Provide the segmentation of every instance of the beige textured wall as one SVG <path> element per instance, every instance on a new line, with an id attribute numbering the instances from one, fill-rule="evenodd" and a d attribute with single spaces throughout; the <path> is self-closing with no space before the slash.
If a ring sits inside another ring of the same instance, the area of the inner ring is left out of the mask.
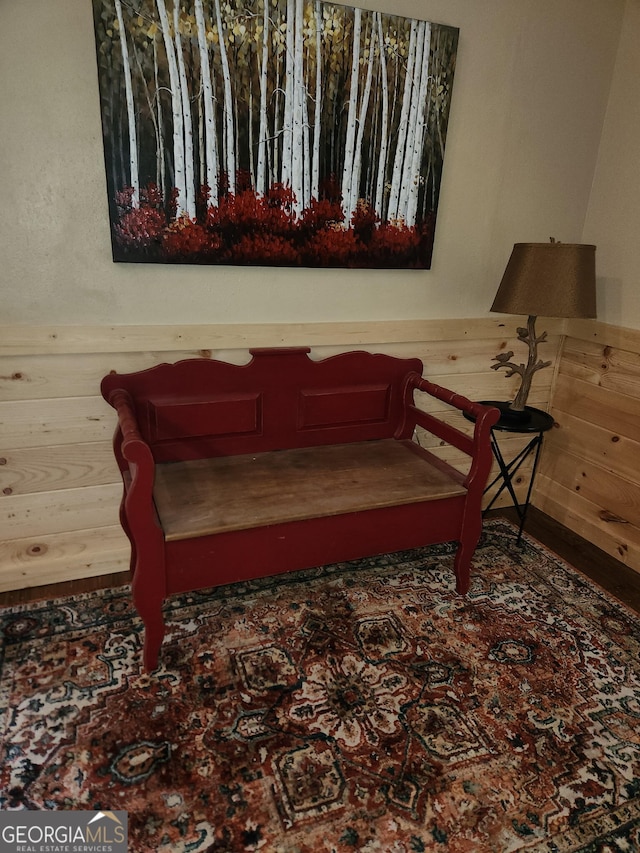
<path id="1" fill-rule="evenodd" d="M 365 6 L 459 26 L 460 43 L 433 266 L 431 271 L 309 271 L 112 264 L 110 253 L 91 0 L 0 0 L 0 180 L 3 202 L 0 208 L 0 256 L 1 322 L 7 324 L 85 324 L 331 322 L 335 321 L 486 316 L 513 241 L 581 239 L 624 11 L 624 0 L 399 0 L 362 0 Z"/>
<path id="2" fill-rule="evenodd" d="M 640 99 L 638 91 L 640 76 L 640 0 L 627 0 L 623 29 L 590 202 L 584 232 L 584 241 L 597 243 L 597 266 L 599 278 L 598 318 L 605 323 L 640 329 L 640 240 L 637 233 L 640 216 Z"/>

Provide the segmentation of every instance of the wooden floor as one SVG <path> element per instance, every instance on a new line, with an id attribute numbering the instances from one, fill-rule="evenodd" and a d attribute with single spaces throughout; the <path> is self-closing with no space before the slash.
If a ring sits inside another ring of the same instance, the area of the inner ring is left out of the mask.
<path id="1" fill-rule="evenodd" d="M 640 614 L 640 574 L 585 540 L 542 512 L 531 507 L 528 513 L 525 531 L 589 578 Z M 515 510 L 505 508 L 490 512 L 491 517 L 507 517 L 515 524 L 517 520 Z"/>
<path id="2" fill-rule="evenodd" d="M 526 532 L 640 614 L 640 574 L 629 568 L 619 561 L 587 542 L 535 508 L 531 508 L 527 519 Z M 129 578 L 128 572 L 23 590 L 0 593 L 0 606 L 6 606 L 55 597 L 72 595 L 127 583 Z M 490 512 L 491 517 L 505 517 L 516 523 L 515 510 L 501 509 Z"/>

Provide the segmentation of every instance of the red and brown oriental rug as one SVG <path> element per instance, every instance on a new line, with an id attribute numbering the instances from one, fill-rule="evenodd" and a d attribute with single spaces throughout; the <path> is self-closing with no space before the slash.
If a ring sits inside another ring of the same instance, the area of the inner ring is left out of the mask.
<path id="1" fill-rule="evenodd" d="M 437 546 L 177 597 L 167 603 L 168 633 L 157 673 L 141 673 L 141 625 L 131 606 L 127 588 L 0 610 L 2 633 L 0 807 L 4 809 L 125 809 L 129 813 L 129 850 L 291 853 L 506 853 L 511 850 L 555 853 L 640 850 L 640 619 L 529 538 L 518 549 L 510 524 L 493 520 L 484 529 L 469 597 L 459 597 L 453 590 L 453 547 Z"/>

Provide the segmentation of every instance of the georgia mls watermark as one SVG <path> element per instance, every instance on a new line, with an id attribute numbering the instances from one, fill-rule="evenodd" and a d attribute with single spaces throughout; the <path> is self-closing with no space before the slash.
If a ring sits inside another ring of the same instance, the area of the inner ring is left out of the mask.
<path id="1" fill-rule="evenodd" d="M 16 811 L 0 811 L 0 853 L 127 853 L 128 841 L 127 811 L 40 811 L 20 810 Z"/>

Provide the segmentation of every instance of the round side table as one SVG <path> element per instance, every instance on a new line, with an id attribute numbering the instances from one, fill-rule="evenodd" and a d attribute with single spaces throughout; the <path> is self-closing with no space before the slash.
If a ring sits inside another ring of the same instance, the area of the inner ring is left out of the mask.
<path id="1" fill-rule="evenodd" d="M 545 432 L 552 428 L 554 420 L 550 414 L 534 407 L 526 406 L 523 415 L 519 416 L 511 413 L 508 402 L 500 401 L 481 401 L 483 405 L 499 408 L 501 414 L 500 418 L 491 430 L 491 444 L 493 453 L 499 468 L 499 474 L 486 486 L 485 493 L 501 480 L 501 485 L 483 512 L 488 512 L 505 489 L 509 492 L 512 501 L 517 513 L 520 524 L 516 543 L 520 544 L 529 506 L 541 449 Z M 527 445 L 509 462 L 505 460 L 497 438 L 497 433 L 528 434 L 532 436 Z M 533 453 L 534 458 L 532 470 L 524 503 L 520 505 L 513 485 L 515 476 L 522 465 Z M 470 420 L 474 420 L 472 416 L 464 415 Z"/>

